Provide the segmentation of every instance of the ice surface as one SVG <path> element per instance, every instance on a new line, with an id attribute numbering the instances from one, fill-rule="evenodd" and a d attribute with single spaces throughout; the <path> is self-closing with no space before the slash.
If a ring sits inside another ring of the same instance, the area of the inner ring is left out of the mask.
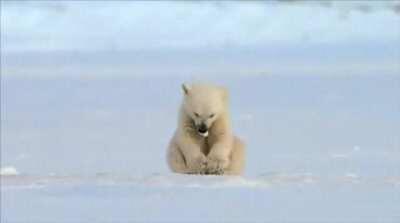
<path id="1" fill-rule="evenodd" d="M 153 2 L 150 8 L 145 3 L 105 2 L 1 2 L 1 211 L 1 223 L 26 222 L 38 223 L 47 222 L 280 222 L 383 222 L 400 223 L 400 128 L 399 101 L 400 94 L 399 5 L 396 1 L 354 1 L 347 4 L 343 1 L 306 3 L 299 1 L 277 1 L 254 3 L 163 3 Z M 176 127 L 177 113 L 181 98 L 180 84 L 192 80 L 216 82 L 229 88 L 232 122 L 235 131 L 247 144 L 247 163 L 243 177 L 180 175 L 168 171 L 165 159 L 166 147 Z"/>
<path id="2" fill-rule="evenodd" d="M 95 176 L 48 176 L 34 177 L 30 176 L 2 177 L 2 222 L 41 222 L 45 221 L 62 222 L 133 222 L 198 222 L 220 221 L 227 222 L 370 222 L 398 222 L 399 218 L 400 184 L 397 178 L 397 184 L 385 178 L 363 179 L 359 181 L 347 180 L 348 176 L 329 178 L 308 173 L 289 174 L 285 173 L 270 173 L 257 177 L 250 178 L 242 177 L 199 176 L 192 175 L 158 174 L 137 177 L 115 176 L 106 174 Z"/>

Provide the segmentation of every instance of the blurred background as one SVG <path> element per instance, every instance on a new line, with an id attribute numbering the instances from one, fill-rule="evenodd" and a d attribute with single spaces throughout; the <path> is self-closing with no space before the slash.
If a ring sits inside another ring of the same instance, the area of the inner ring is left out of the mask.
<path id="1" fill-rule="evenodd" d="M 400 1 L 290 1 L 260 2 L 182 2 L 28 1 L 1 1 L 1 167 L 12 166 L 21 174 L 91 175 L 102 173 L 137 175 L 169 172 L 165 160 L 166 146 L 176 127 L 176 120 L 181 98 L 180 83 L 185 82 L 202 81 L 220 84 L 230 88 L 232 117 L 235 132 L 247 142 L 248 152 L 246 175 L 255 176 L 271 172 L 299 172 L 329 175 L 349 174 L 367 176 L 399 176 L 400 146 Z"/>

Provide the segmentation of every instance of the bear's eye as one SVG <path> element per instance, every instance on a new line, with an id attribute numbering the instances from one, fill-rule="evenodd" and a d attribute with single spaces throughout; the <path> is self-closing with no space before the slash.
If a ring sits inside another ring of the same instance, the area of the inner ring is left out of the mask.
<path id="1" fill-rule="evenodd" d="M 199 114 L 195 112 L 194 111 L 194 115 L 197 117 L 199 117 Z"/>
<path id="2" fill-rule="evenodd" d="M 216 115 L 214 114 L 212 114 L 208 117 L 211 118 L 212 118 Z"/>

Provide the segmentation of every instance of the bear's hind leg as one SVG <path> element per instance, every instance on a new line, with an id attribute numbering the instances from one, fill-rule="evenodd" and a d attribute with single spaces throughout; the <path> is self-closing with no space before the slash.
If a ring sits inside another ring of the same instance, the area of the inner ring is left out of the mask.
<path id="1" fill-rule="evenodd" d="M 178 146 L 173 143 L 172 142 L 168 149 L 167 161 L 170 168 L 173 172 L 180 173 L 187 173 L 188 171 L 185 158 L 184 157 L 182 153 L 179 149 Z"/>
<path id="2" fill-rule="evenodd" d="M 234 142 L 233 149 L 230 158 L 230 162 L 229 166 L 225 169 L 224 174 L 229 175 L 238 175 L 242 174 L 244 168 L 245 162 L 245 146 L 244 144 L 239 138 L 235 137 Z"/>

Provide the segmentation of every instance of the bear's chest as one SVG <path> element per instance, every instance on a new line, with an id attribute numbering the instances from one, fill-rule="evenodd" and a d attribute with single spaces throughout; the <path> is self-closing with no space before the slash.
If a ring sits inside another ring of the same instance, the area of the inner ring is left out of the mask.
<path id="1" fill-rule="evenodd" d="M 202 153 L 207 156 L 210 151 L 210 146 L 208 140 L 204 139 L 203 139 L 200 146 L 201 148 Z"/>
<path id="2" fill-rule="evenodd" d="M 206 155 L 206 157 L 209 153 L 212 147 L 213 143 L 212 137 L 202 137 L 199 142 L 202 153 Z"/>
<path id="3" fill-rule="evenodd" d="M 207 156 L 211 150 L 213 146 L 214 142 L 215 144 L 215 139 L 214 135 L 211 134 L 207 137 L 200 136 L 199 134 L 193 132 L 191 135 L 192 139 L 194 139 L 194 141 L 200 148 L 202 153 Z"/>

